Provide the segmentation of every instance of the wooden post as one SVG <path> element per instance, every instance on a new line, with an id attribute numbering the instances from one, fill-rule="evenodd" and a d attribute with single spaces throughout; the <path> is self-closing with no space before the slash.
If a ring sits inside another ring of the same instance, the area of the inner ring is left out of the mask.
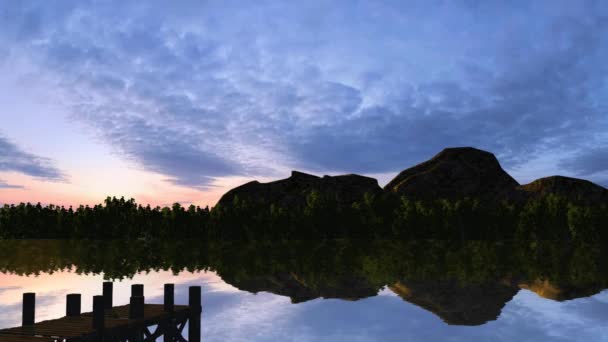
<path id="1" fill-rule="evenodd" d="M 131 287 L 131 293 L 129 311 L 129 319 L 144 319 L 144 288 L 143 284 L 133 284 Z M 143 334 L 140 330 L 134 333 L 133 338 L 132 338 L 134 342 L 142 341 Z"/>
<path id="2" fill-rule="evenodd" d="M 133 296 L 130 298 L 129 315 L 129 319 L 143 319 L 144 317 L 144 297 L 142 296 Z"/>
<path id="3" fill-rule="evenodd" d="M 131 297 L 143 297 L 144 295 L 144 285 L 142 284 L 133 284 L 131 287 Z"/>
<path id="4" fill-rule="evenodd" d="M 101 295 L 93 296 L 93 328 L 98 331 L 99 335 L 103 337 L 103 331 L 105 326 L 105 322 L 104 297 Z"/>
<path id="5" fill-rule="evenodd" d="M 174 342 L 175 340 L 174 335 L 175 337 L 174 330 L 175 329 L 176 329 L 175 325 L 175 321 L 173 319 L 165 321 L 163 338 L 163 342 Z"/>
<path id="6" fill-rule="evenodd" d="M 105 282 L 104 281 L 103 286 L 104 307 L 107 310 L 111 310 L 113 306 L 113 283 L 111 282 Z"/>
<path id="7" fill-rule="evenodd" d="M 81 313 L 81 295 L 79 294 L 68 294 L 66 297 L 66 316 L 70 317 L 75 316 L 79 316 Z"/>
<path id="8" fill-rule="evenodd" d="M 35 293 L 24 293 L 23 296 L 22 319 L 22 326 L 27 326 L 34 325 L 35 321 Z"/>
<path id="9" fill-rule="evenodd" d="M 174 312 L 174 284 L 164 284 L 164 312 Z M 174 335 L 173 331 L 175 323 L 173 319 L 169 319 L 166 323 L 164 336 L 163 337 L 163 342 L 174 342 Z"/>
<path id="10" fill-rule="evenodd" d="M 131 289 L 131 293 L 129 311 L 129 319 L 144 319 L 144 284 L 132 284 Z M 136 331 L 138 332 L 134 332 L 133 338 L 134 342 L 138 342 L 142 340 L 143 333 L 140 331 Z"/>
<path id="11" fill-rule="evenodd" d="M 144 318 L 144 296 L 130 296 L 129 315 L 129 319 L 135 320 Z M 139 342 L 143 340 L 143 332 L 139 330 L 135 330 L 137 331 L 133 331 L 131 340 L 135 342 Z"/>
<path id="12" fill-rule="evenodd" d="M 174 284 L 165 284 L 164 287 L 164 311 L 167 312 L 173 312 L 174 308 Z"/>
<path id="13" fill-rule="evenodd" d="M 190 317 L 188 325 L 189 326 L 188 333 L 188 341 L 200 341 L 201 337 L 201 314 L 202 310 L 201 301 L 201 286 L 191 286 L 189 289 L 189 297 Z"/>

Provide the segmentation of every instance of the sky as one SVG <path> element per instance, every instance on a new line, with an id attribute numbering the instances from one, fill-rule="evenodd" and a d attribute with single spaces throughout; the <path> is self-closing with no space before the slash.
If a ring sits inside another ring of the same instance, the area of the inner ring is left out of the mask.
<path id="1" fill-rule="evenodd" d="M 473 1 L 361 1 L 357 0 L 257 1 L 27 1 L 0 0 L 0 203 L 37 202 L 70 205 L 100 203 L 107 196 L 133 197 L 142 204 L 164 205 L 176 202 L 212 206 L 227 189 L 254 179 L 265 181 L 288 177 L 291 170 L 322 174 L 358 173 L 378 178 L 382 186 L 400 171 L 433 156 L 445 147 L 472 146 L 495 153 L 504 168 L 521 183 L 556 174 L 584 178 L 608 187 L 608 62 L 608 3 L 604 1 Z"/>

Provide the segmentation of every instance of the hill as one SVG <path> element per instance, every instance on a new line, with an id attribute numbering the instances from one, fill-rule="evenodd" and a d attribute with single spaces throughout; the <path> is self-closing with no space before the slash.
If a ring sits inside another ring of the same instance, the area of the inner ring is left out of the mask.
<path id="1" fill-rule="evenodd" d="M 400 173 L 384 187 L 384 190 L 416 199 L 432 199 L 441 198 L 454 199 L 466 197 L 478 197 L 492 199 L 504 198 L 510 195 L 519 184 L 506 172 L 502 168 L 495 156 L 491 153 L 470 147 L 462 147 L 458 148 L 446 148 L 429 160 L 407 169 Z"/>
<path id="2" fill-rule="evenodd" d="M 517 190 L 525 194 L 526 198 L 541 198 L 550 194 L 558 195 L 567 199 L 572 202 L 588 204 L 608 203 L 608 190 L 596 184 L 586 180 L 561 176 L 552 176 L 538 179 L 528 184 L 517 187 Z"/>
<path id="3" fill-rule="evenodd" d="M 353 174 L 345 175 L 320 177 L 296 171 L 294 170 L 289 178 L 267 183 L 261 183 L 257 181 L 253 181 L 232 189 L 222 196 L 218 203 L 222 206 L 231 206 L 235 198 L 246 201 L 271 203 L 283 207 L 304 207 L 308 195 L 315 191 L 324 196 L 336 201 L 339 206 L 348 206 L 357 201 L 362 199 L 365 193 L 381 193 L 382 191 L 376 179 Z"/>

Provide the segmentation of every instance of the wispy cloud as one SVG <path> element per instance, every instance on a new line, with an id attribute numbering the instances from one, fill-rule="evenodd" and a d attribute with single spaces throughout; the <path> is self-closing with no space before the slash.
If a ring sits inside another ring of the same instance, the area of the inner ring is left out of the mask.
<path id="1" fill-rule="evenodd" d="M 25 188 L 21 185 L 17 185 L 9 184 L 4 181 L 0 179 L 0 189 L 20 189 Z"/>
<path id="2" fill-rule="evenodd" d="M 12 171 L 22 173 L 29 176 L 51 181 L 65 181 L 65 175 L 59 169 L 55 167 L 50 159 L 38 156 L 24 151 L 4 137 L 0 134 L 0 172 L 5 171 Z M 0 181 L 0 187 L 21 187 L 19 186 L 9 185 Z"/>
<path id="3" fill-rule="evenodd" d="M 26 58 L 52 75 L 74 113 L 74 117 L 96 129 L 99 137 L 122 155 L 149 170 L 167 175 L 176 184 L 192 187 L 207 187 L 215 178 L 233 175 L 272 175 L 289 167 L 327 172 L 340 171 L 376 173 L 397 171 L 429 156 L 446 146 L 472 145 L 496 152 L 508 167 L 520 165 L 542 153 L 583 151 L 608 143 L 600 134 L 608 129 L 606 85 L 608 46 L 604 41 L 608 31 L 608 10 L 602 1 L 558 2 L 454 2 L 432 1 L 394 2 L 309 1 L 305 3 L 182 2 L 173 5 L 127 4 L 115 1 L 95 2 L 82 1 L 57 6 L 41 2 L 25 6 L 12 2 L 3 7 L 0 40 L 10 47 L 9 58 Z M 602 165 L 597 154 L 589 154 L 589 165 Z M 596 137 L 594 146 L 588 146 L 589 137 Z"/>
<path id="4" fill-rule="evenodd" d="M 581 177 L 594 177 L 598 183 L 608 187 L 608 148 L 604 146 L 600 147 L 592 147 L 588 149 L 579 151 L 570 158 L 564 158 L 560 163 L 561 167 Z"/>

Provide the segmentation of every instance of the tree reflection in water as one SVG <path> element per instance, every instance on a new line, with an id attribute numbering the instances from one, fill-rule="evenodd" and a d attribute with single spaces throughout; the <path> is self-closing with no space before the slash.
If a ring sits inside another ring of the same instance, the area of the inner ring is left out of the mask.
<path id="1" fill-rule="evenodd" d="M 216 272 L 227 283 L 241 290 L 255 293 L 263 291 L 290 297 L 294 304 L 317 298 L 337 298 L 347 300 L 356 300 L 376 295 L 382 288 L 387 287 L 405 300 L 432 312 L 449 324 L 466 325 L 478 325 L 497 318 L 505 304 L 521 289 L 528 289 L 543 297 L 558 301 L 589 296 L 608 287 L 608 248 L 600 244 L 591 244 L 547 241 L 515 242 L 412 240 L 406 241 L 372 240 L 307 240 L 291 241 L 152 241 L 138 240 L 106 241 L 46 240 L 0 240 L 0 272 L 29 275 L 67 270 L 80 274 L 102 274 L 109 279 L 129 278 L 140 272 L 166 270 L 175 272 L 211 270 Z"/>

